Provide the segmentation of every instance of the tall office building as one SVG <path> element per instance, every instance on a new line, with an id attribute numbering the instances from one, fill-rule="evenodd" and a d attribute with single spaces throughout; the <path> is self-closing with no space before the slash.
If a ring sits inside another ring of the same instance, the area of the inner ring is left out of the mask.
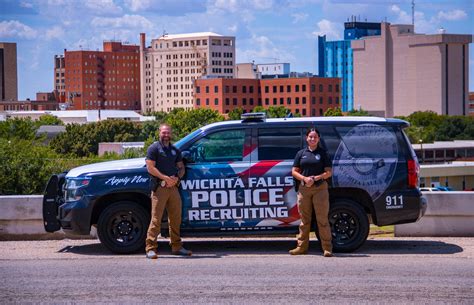
<path id="1" fill-rule="evenodd" d="M 0 101 L 18 101 L 18 89 L 17 66 L 17 52 L 16 43 L 0 42 Z"/>
<path id="2" fill-rule="evenodd" d="M 120 42 L 112 41 L 105 41 L 103 44 L 103 51 L 69 51 L 65 50 L 64 58 L 65 74 L 65 95 L 68 109 L 78 110 L 101 109 L 140 110 L 140 87 L 139 45 L 125 45 Z"/>
<path id="3" fill-rule="evenodd" d="M 402 115 L 408 115 L 416 111 L 430 110 L 440 114 L 453 115 L 467 115 L 469 111 L 469 100 L 468 93 L 469 45 L 472 41 L 472 35 L 462 35 L 441 33 L 432 35 L 415 34 L 413 25 L 391 25 L 387 23 L 382 23 L 380 36 L 374 36 L 352 41 L 351 46 L 353 51 L 354 69 L 354 99 L 356 104 L 360 104 L 362 108 L 375 114 L 387 117 Z"/>
<path id="4" fill-rule="evenodd" d="M 156 39 L 152 39 L 150 47 L 145 46 L 145 33 L 140 34 L 141 95 L 141 103 L 143 112 L 158 111 L 168 112 L 175 108 L 182 108 L 193 109 L 193 103 L 194 81 L 199 78 L 233 78 L 235 62 L 235 37 L 221 35 L 209 32 L 197 33 L 170 35 L 166 34 Z"/>
<path id="5" fill-rule="evenodd" d="M 359 39 L 366 36 L 380 35 L 380 23 L 363 22 L 357 21 L 353 16 L 351 21 L 343 23 L 345 27 L 344 34 L 344 40 L 338 41 L 326 41 L 326 36 L 318 36 L 318 46 L 319 56 L 318 60 L 320 77 L 337 77 L 342 78 L 342 92 L 341 105 L 342 111 L 350 111 L 358 106 L 354 105 L 353 90 L 353 56 L 351 46 L 351 40 Z"/>
<path id="6" fill-rule="evenodd" d="M 61 103 L 65 103 L 66 99 L 65 80 L 65 62 L 64 55 L 55 55 L 54 60 L 54 92 L 56 93 L 56 97 L 57 101 Z"/>

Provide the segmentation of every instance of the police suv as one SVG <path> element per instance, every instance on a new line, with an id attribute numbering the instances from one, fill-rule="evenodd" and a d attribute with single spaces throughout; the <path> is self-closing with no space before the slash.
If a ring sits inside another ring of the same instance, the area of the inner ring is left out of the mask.
<path id="1" fill-rule="evenodd" d="M 297 208 L 297 199 L 291 169 L 296 152 L 306 146 L 306 129 L 315 127 L 321 132 L 321 145 L 327 150 L 333 165 L 333 175 L 329 182 L 330 204 L 329 219 L 332 229 L 334 251 L 345 252 L 354 251 L 364 243 L 369 233 L 369 222 L 379 226 L 414 222 L 421 218 L 426 208 L 426 201 L 418 189 L 419 165 L 415 154 L 403 130 L 409 124 L 403 120 L 368 117 L 326 117 L 266 119 L 258 114 L 252 114 L 240 121 L 228 121 L 215 123 L 202 127 L 174 144 L 182 151 L 187 173 L 179 185 L 182 198 L 182 220 L 181 231 L 183 236 L 268 235 L 297 234 L 300 221 Z M 89 234 L 92 226 L 96 227 L 100 241 L 111 251 L 117 253 L 130 253 L 143 249 L 150 218 L 150 182 L 143 158 L 98 163 L 79 167 L 51 177 L 46 188 L 43 204 L 43 216 L 46 231 L 53 232 L 61 229 L 73 234 Z M 167 216 L 164 215 L 162 235 L 167 236 Z"/>

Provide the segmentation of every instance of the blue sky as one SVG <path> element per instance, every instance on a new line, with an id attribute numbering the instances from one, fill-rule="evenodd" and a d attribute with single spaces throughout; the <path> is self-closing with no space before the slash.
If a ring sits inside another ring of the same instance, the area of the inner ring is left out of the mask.
<path id="1" fill-rule="evenodd" d="M 102 49 L 102 41 L 114 39 L 139 44 L 139 32 L 147 33 L 147 44 L 153 38 L 157 38 L 165 31 L 170 34 L 210 31 L 236 37 L 237 62 L 249 62 L 253 60 L 257 63 L 290 62 L 292 71 L 317 73 L 317 34 L 327 34 L 329 41 L 343 38 L 343 24 L 352 15 L 356 15 L 363 21 L 379 22 L 385 20 L 393 24 L 411 23 L 411 0 L 388 1 L 376 0 L 351 1 L 346 0 L 0 0 L 0 42 L 17 42 L 18 55 L 19 99 L 34 98 L 37 91 L 53 91 L 53 60 L 55 54 L 63 54 L 64 49 L 72 50 L 87 49 L 93 50 Z M 429 34 L 436 33 L 441 26 L 447 33 L 474 34 L 474 0 L 416 0 L 415 32 Z M 474 48 L 471 43 L 469 61 L 470 78 L 469 83 L 470 91 L 474 91 Z"/>

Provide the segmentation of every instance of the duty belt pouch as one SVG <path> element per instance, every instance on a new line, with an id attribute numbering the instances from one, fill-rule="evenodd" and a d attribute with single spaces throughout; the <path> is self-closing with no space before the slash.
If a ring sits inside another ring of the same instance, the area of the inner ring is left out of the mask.
<path id="1" fill-rule="evenodd" d="M 312 184 L 316 187 L 320 186 L 321 185 L 322 185 L 325 180 L 323 179 L 315 181 L 314 180 L 314 184 Z"/>
<path id="2" fill-rule="evenodd" d="M 150 187 L 151 191 L 156 192 L 157 189 L 161 182 L 161 180 L 154 176 L 150 175 Z"/>

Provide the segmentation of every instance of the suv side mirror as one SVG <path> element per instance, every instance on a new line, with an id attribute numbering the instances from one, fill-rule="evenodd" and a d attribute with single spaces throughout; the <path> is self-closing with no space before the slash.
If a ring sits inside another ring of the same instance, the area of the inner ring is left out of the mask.
<path id="1" fill-rule="evenodd" d="M 184 151 L 182 151 L 182 157 L 186 164 L 187 163 L 194 163 L 195 161 L 195 160 L 192 153 L 190 151 L 186 150 Z"/>

